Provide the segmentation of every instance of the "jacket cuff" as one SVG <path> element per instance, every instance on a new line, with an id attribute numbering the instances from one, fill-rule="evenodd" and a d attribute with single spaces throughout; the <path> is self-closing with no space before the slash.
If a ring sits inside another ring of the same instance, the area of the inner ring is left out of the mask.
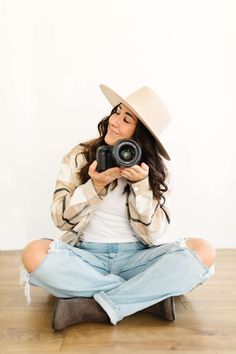
<path id="1" fill-rule="evenodd" d="M 106 195 L 105 190 L 103 190 L 98 194 L 93 184 L 91 179 L 89 179 L 85 184 L 81 185 L 78 186 L 75 190 L 71 199 L 70 204 L 72 206 L 78 204 L 82 202 L 87 202 L 90 206 L 98 204 L 101 200 Z"/>
<path id="2" fill-rule="evenodd" d="M 139 181 L 130 183 L 131 190 L 134 195 L 136 196 L 142 194 L 147 191 L 150 190 L 149 176 L 146 176 L 145 178 Z"/>

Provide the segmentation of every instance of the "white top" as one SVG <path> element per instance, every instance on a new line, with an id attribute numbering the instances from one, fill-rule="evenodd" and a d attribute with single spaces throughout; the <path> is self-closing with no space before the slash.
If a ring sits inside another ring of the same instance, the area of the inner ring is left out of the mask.
<path id="1" fill-rule="evenodd" d="M 90 242 L 116 243 L 121 242 L 138 242 L 133 230 L 128 221 L 127 208 L 126 204 L 127 202 L 127 198 L 126 193 L 122 194 L 125 186 L 127 182 L 125 178 L 122 177 L 118 179 L 118 183 L 115 189 L 111 191 L 109 190 L 108 194 L 101 201 L 97 206 L 92 217 L 80 238 L 81 241 Z"/>

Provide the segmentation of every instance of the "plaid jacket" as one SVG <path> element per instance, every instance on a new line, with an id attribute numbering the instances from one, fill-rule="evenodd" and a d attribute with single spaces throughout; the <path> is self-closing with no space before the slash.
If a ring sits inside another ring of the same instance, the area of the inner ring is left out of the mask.
<path id="1" fill-rule="evenodd" d="M 86 226 L 93 215 L 94 211 L 101 201 L 109 193 L 110 187 L 107 192 L 104 188 L 98 195 L 90 178 L 85 184 L 81 184 L 78 172 L 86 163 L 85 156 L 81 153 L 84 148 L 78 145 L 63 157 L 60 170 L 57 179 L 51 207 L 51 213 L 53 221 L 58 228 L 66 232 L 58 238 L 60 241 L 75 245 Z M 169 190 L 164 194 L 166 201 L 165 205 L 161 208 L 159 203 L 153 197 L 153 193 L 150 188 L 148 176 L 144 180 L 132 183 L 127 181 L 130 185 L 130 192 L 127 198 L 127 216 L 135 234 L 139 241 L 151 247 L 159 242 L 156 241 L 164 234 L 168 224 L 167 215 L 171 216 L 167 206 Z M 168 182 L 169 176 L 165 182 Z"/>

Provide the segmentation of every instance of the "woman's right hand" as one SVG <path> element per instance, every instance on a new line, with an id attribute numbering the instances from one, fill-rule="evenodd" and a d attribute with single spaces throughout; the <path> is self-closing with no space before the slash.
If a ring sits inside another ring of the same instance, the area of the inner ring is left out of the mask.
<path id="1" fill-rule="evenodd" d="M 88 175 L 91 177 L 93 184 L 97 191 L 98 192 L 100 192 L 105 186 L 121 176 L 120 169 L 119 167 L 113 167 L 104 171 L 99 173 L 96 169 L 97 165 L 97 161 L 95 160 L 90 166 L 88 171 Z"/>

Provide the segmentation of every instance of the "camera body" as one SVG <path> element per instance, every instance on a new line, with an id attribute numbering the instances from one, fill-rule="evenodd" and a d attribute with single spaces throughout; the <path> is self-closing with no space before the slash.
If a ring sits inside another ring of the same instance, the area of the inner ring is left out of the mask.
<path id="1" fill-rule="evenodd" d="M 137 142 L 132 139 L 121 139 L 116 142 L 114 146 L 104 145 L 100 146 L 97 150 L 96 154 L 97 166 L 97 171 L 102 172 L 110 168 L 115 167 L 130 167 L 140 162 L 142 154 L 142 151 L 140 146 Z"/>

